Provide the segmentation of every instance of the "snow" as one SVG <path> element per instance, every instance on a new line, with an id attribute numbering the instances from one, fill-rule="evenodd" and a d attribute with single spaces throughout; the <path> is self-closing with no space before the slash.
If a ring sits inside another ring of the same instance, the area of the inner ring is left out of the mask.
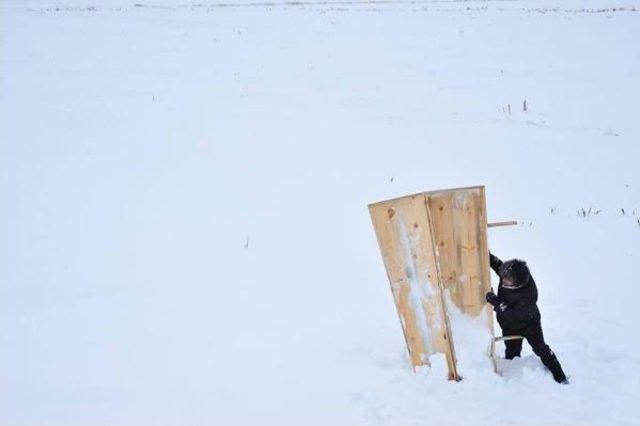
<path id="1" fill-rule="evenodd" d="M 638 129 L 640 6 L 632 0 L 389 2 L 232 2 L 42 0 L 0 2 L 0 383 L 0 425 L 328 424 L 532 424 L 631 425 L 640 419 L 640 348 L 634 327 L 640 295 L 637 268 L 640 243 L 640 133 Z M 545 336 L 570 376 L 571 386 L 557 386 L 525 343 L 522 360 L 500 361 L 503 377 L 482 365 L 467 363 L 461 383 L 445 382 L 446 361 L 434 355 L 431 369 L 413 374 L 366 204 L 420 191 L 485 184 L 490 221 L 518 219 L 520 226 L 489 229 L 490 248 L 501 258 L 525 258 L 538 284 Z"/>
<path id="2" fill-rule="evenodd" d="M 487 326 L 487 310 L 481 312 L 476 316 L 469 315 L 462 312 L 451 299 L 450 294 L 447 293 L 444 299 L 452 333 L 452 337 L 454 344 L 457 370 L 459 375 L 465 380 L 475 380 L 476 375 L 480 378 L 488 373 L 493 374 L 496 370 L 490 356 L 491 352 L 491 345 L 493 341 L 493 336 Z M 502 370 L 498 371 L 502 374 Z"/>

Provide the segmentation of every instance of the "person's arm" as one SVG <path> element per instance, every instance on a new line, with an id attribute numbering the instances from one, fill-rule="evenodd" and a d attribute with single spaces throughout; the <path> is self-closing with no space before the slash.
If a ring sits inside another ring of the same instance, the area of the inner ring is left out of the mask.
<path id="1" fill-rule="evenodd" d="M 500 300 L 497 295 L 493 292 L 493 289 L 486 293 L 485 297 L 486 301 L 494 307 L 494 310 L 498 311 L 497 310 L 500 304 Z"/>
<path id="2" fill-rule="evenodd" d="M 489 254 L 490 258 L 490 266 L 494 271 L 497 274 L 499 274 L 499 268 L 502 264 L 503 262 L 497 257 L 490 252 Z"/>

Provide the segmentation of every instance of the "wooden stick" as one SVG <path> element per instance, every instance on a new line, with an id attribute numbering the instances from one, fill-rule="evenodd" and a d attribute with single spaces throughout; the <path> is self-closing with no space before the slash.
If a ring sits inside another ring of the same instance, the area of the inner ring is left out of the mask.
<path id="1" fill-rule="evenodd" d="M 498 222 L 488 223 L 487 226 L 488 228 L 495 227 L 506 226 L 517 225 L 517 221 L 504 221 L 502 222 Z"/>
<path id="2" fill-rule="evenodd" d="M 516 340 L 525 338 L 522 336 L 516 335 L 512 335 L 510 336 L 503 336 L 495 337 L 494 340 L 495 342 L 511 340 Z"/>

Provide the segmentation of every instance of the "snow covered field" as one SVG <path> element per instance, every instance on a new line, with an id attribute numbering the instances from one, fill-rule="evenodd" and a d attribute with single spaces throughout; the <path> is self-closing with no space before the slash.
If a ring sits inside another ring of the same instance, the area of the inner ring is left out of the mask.
<path id="1" fill-rule="evenodd" d="M 640 238 L 640 3 L 631 0 L 539 1 L 236 2 L 191 4 L 187 1 L 2 0 L 0 12 L 0 425 L 216 425 L 230 424 L 443 425 L 640 425 L 640 345 L 638 337 Z M 557 386 L 526 344 L 522 360 L 503 361 L 504 377 L 482 370 L 469 372 L 461 383 L 446 382 L 435 367 L 427 377 L 412 374 L 398 320 L 366 206 L 370 203 L 420 190 L 486 184 L 489 220 L 519 220 L 519 227 L 489 229 L 490 249 L 502 258 L 521 257 L 528 261 L 538 285 L 545 336 L 571 378 L 571 386 Z"/>

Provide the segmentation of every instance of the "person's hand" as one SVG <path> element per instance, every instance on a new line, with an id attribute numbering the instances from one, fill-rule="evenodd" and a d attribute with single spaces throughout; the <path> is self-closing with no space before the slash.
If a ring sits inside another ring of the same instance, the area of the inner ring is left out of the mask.
<path id="1" fill-rule="evenodd" d="M 498 298 L 496 294 L 495 294 L 492 289 L 491 291 L 487 292 L 485 298 L 488 303 L 495 307 L 499 305 L 500 303 Z"/>

